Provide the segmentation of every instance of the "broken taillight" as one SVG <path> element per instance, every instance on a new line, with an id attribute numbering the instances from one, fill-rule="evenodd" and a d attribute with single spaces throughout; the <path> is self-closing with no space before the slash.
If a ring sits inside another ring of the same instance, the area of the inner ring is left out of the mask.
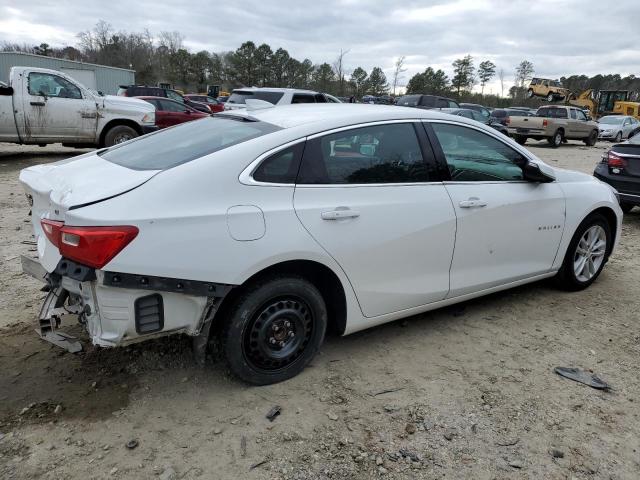
<path id="1" fill-rule="evenodd" d="M 94 268 L 102 268 L 133 240 L 139 232 L 138 228 L 134 226 L 66 226 L 61 222 L 43 219 L 41 223 L 46 236 L 59 250 L 63 257 Z"/>
<path id="2" fill-rule="evenodd" d="M 611 151 L 609 151 L 607 157 L 607 163 L 609 167 L 616 168 L 626 168 L 626 164 L 625 159 Z"/>

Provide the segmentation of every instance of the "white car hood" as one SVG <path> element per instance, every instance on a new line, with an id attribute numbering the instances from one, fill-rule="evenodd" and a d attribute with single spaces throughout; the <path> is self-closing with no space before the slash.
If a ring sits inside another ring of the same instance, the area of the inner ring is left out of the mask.
<path id="1" fill-rule="evenodd" d="M 141 99 L 121 96 L 107 95 L 103 97 L 103 108 L 116 111 L 123 111 L 138 112 L 142 114 L 153 112 L 155 111 L 155 107 L 151 104 Z"/>

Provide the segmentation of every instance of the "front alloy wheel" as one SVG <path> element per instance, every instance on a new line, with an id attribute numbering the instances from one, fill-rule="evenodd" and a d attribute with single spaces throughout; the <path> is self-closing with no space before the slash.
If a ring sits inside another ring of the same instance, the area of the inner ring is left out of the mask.
<path id="1" fill-rule="evenodd" d="M 558 286 L 566 290 L 576 291 L 584 289 L 594 282 L 601 272 L 607 260 L 612 240 L 611 228 L 606 218 L 601 213 L 594 213 L 586 218 L 577 228 L 569 245 L 562 265 L 555 279 Z"/>
<path id="2" fill-rule="evenodd" d="M 563 138 L 562 132 L 558 130 L 554 133 L 553 137 L 548 138 L 549 143 L 552 147 L 553 148 L 558 148 L 562 144 Z"/>

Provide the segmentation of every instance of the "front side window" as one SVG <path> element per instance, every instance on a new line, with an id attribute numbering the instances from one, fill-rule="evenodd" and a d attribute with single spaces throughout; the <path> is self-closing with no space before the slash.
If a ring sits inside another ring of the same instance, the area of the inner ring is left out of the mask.
<path id="1" fill-rule="evenodd" d="M 42 96 L 59 98 L 82 99 L 81 90 L 75 85 L 64 78 L 56 75 L 46 73 L 34 72 L 30 72 L 28 78 L 28 88 L 29 94 Z"/>
<path id="2" fill-rule="evenodd" d="M 518 165 L 524 164 L 525 160 L 522 155 L 507 145 L 487 134 L 471 128 L 449 124 L 433 123 L 432 126 L 444 154 L 450 173 L 452 181 L 500 181 L 523 180 L 523 174 L 521 169 Z"/>
<path id="3" fill-rule="evenodd" d="M 362 127 L 328 135 L 308 141 L 297 182 L 299 184 L 360 184 L 383 183 L 408 183 L 428 181 L 427 171 L 414 126 L 410 123 L 396 123 Z"/>
<path id="4" fill-rule="evenodd" d="M 580 110 L 576 110 L 577 120 L 587 121 L 587 118 L 584 112 Z"/>
<path id="5" fill-rule="evenodd" d="M 481 122 L 485 122 L 488 117 L 484 117 L 483 113 L 472 110 L 471 113 L 473 117 L 474 120 Z"/>
<path id="6" fill-rule="evenodd" d="M 449 104 L 451 103 L 444 99 L 438 99 L 436 105 L 437 108 L 454 108 L 458 105 L 452 106 Z"/>

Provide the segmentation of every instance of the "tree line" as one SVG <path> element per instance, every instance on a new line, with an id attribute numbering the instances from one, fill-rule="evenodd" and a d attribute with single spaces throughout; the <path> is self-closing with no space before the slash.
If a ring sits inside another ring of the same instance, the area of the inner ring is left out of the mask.
<path id="1" fill-rule="evenodd" d="M 307 88 L 340 96 L 393 95 L 402 83 L 406 70 L 404 56 L 397 58 L 389 81 L 382 68 L 377 66 L 368 72 L 361 67 L 350 69 L 346 66 L 349 50 L 341 50 L 332 63 L 315 64 L 308 58 L 296 59 L 284 48 L 273 48 L 265 43 L 258 45 L 251 41 L 244 42 L 236 51 L 218 52 L 199 51 L 191 53 L 184 45 L 184 37 L 178 32 L 161 32 L 156 37 L 147 30 L 140 32 L 117 31 L 105 21 L 99 21 L 93 29 L 78 33 L 78 45 L 53 48 L 45 43 L 35 46 L 23 45 L 7 42 L 0 44 L 0 51 L 18 51 L 136 70 L 136 83 L 153 85 L 167 83 L 186 91 L 204 91 L 207 85 L 220 85 L 226 89 L 249 86 L 261 86 Z M 504 71 L 489 60 L 482 60 L 477 67 L 471 54 L 453 61 L 451 79 L 442 69 L 434 70 L 431 66 L 411 77 L 406 85 L 406 93 L 421 93 L 451 96 L 461 101 L 468 101 L 497 107 L 516 102 L 522 105 L 537 106 L 542 102 L 538 99 L 526 99 L 527 86 L 535 71 L 532 62 L 523 59 L 514 69 L 513 84 Z M 640 91 L 640 79 L 632 75 L 624 77 L 617 75 L 575 75 L 559 79 L 564 86 L 576 94 L 588 88 L 599 89 Z M 500 87 L 500 93 L 485 95 L 485 87 L 497 77 Z M 477 85 L 481 92 L 473 91 Z"/>

